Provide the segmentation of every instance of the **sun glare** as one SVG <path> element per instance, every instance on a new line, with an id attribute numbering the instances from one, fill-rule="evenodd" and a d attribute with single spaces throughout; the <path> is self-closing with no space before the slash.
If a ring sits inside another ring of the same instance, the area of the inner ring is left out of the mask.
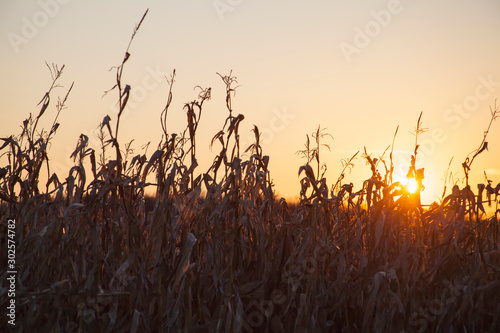
<path id="1" fill-rule="evenodd" d="M 412 194 L 416 193 L 418 190 L 418 185 L 417 181 L 413 178 L 410 178 L 405 186 L 406 186 L 407 191 Z"/>

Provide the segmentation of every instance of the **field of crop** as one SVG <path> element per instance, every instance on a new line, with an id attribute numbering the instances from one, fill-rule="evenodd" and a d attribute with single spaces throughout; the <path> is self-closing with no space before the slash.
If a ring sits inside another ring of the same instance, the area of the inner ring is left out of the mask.
<path id="1" fill-rule="evenodd" d="M 127 104 L 131 87 L 122 82 L 122 73 L 130 56 L 127 48 L 122 64 L 116 68 L 116 84 L 110 93 L 118 94 L 118 115 L 104 118 L 100 126 L 102 146 L 90 148 L 88 137 L 82 134 L 73 153 L 74 165 L 66 174 L 52 174 L 48 148 L 59 127 L 58 118 L 72 90 L 55 103 L 52 96 L 65 67 L 50 66 L 53 82 L 40 103 L 40 111 L 24 120 L 21 133 L 0 139 L 0 187 L 1 247 L 6 250 L 11 229 L 15 235 L 16 298 L 16 332 L 465 332 L 500 332 L 500 277 L 499 184 L 469 185 L 468 175 L 475 157 L 485 152 L 488 128 L 478 149 L 463 162 L 466 186 L 453 185 L 444 191 L 441 203 L 423 207 L 420 198 L 424 172 L 414 166 L 418 156 L 418 138 L 423 130 L 420 117 L 415 128 L 415 146 L 408 175 L 415 188 L 391 181 L 394 168 L 391 147 L 386 158 L 374 158 L 365 150 L 363 156 L 373 175 L 362 184 L 355 185 L 342 182 L 353 161 L 344 161 L 345 168 L 333 185 L 327 183 L 321 158 L 327 133 L 319 126 L 307 139 L 305 148 L 297 153 L 304 157 L 304 164 L 298 171 L 301 188 L 299 201 L 291 204 L 275 196 L 268 156 L 263 151 L 259 129 L 254 126 L 255 141 L 250 147 L 239 147 L 239 126 L 245 116 L 234 113 L 231 104 L 237 82 L 232 74 L 220 75 L 226 91 L 227 117 L 221 130 L 214 135 L 211 145 L 216 153 L 211 167 L 204 172 L 197 169 L 196 134 L 205 102 L 211 98 L 211 88 L 201 89 L 197 100 L 184 104 L 188 122 L 183 132 L 169 133 L 167 121 L 175 70 L 170 79 L 168 101 L 160 116 L 163 136 L 152 155 L 132 155 L 128 145 L 119 142 L 120 117 Z M 2 310 L 1 331 L 8 327 L 5 314 L 10 301 L 8 255 L 0 256 L 0 306 Z M 55 104 L 56 116 L 50 129 L 39 129 L 38 121 Z M 491 124 L 500 114 L 500 107 L 491 108 Z M 487 204 L 494 213 L 484 214 Z"/>

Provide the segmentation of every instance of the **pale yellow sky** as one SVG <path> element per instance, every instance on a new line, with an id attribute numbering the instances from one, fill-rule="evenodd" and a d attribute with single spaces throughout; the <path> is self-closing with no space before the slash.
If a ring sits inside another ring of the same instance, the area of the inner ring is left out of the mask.
<path id="1" fill-rule="evenodd" d="M 107 70 L 121 61 L 133 28 L 148 7 L 149 13 L 130 50 L 131 56 L 124 73 L 124 81 L 132 86 L 131 108 L 121 122 L 121 143 L 133 140 L 137 152 L 149 140 L 154 148 L 160 139 L 161 127 L 158 119 L 165 102 L 168 87 L 163 77 L 176 68 L 177 76 L 169 122 L 170 131 L 181 131 L 185 126 L 185 114 L 181 106 L 197 97 L 193 86 L 212 87 L 213 97 L 206 105 L 197 140 L 200 166 L 197 172 L 205 172 L 216 154 L 207 149 L 212 136 L 219 131 L 226 117 L 223 83 L 215 73 L 228 74 L 231 69 L 241 85 L 233 102 L 234 111 L 246 115 L 241 130 L 243 142 L 250 143 L 252 125 L 257 124 L 265 134 L 264 153 L 270 155 L 272 177 L 280 194 L 291 198 L 299 194 L 298 168 L 304 162 L 294 153 L 303 147 L 305 137 L 320 124 L 332 134 L 331 151 L 322 153 L 328 168 L 328 185 L 335 182 L 342 167 L 340 161 L 365 147 L 375 157 L 391 144 L 395 128 L 400 125 L 395 144 L 396 170 L 400 178 L 406 174 L 414 139 L 410 133 L 423 110 L 423 125 L 430 130 L 421 137 L 422 148 L 416 165 L 426 169 L 424 200 L 429 203 L 441 194 L 443 174 L 453 156 L 452 170 L 462 179 L 461 164 L 467 155 L 479 145 L 489 120 L 489 108 L 500 95 L 500 1 L 431 1 L 317 1 L 251 0 L 147 1 L 9 0 L 0 2 L 0 110 L 2 117 L 0 137 L 19 133 L 21 123 L 30 114 L 39 112 L 36 106 L 51 82 L 44 62 L 67 65 L 58 92 L 62 96 L 73 80 L 75 85 L 66 108 L 60 117 L 61 124 L 49 153 L 55 166 L 65 173 L 72 166 L 69 155 L 75 146 L 80 132 L 95 138 L 94 131 L 106 114 L 116 121 L 115 95 L 102 96 L 114 83 L 114 73 Z M 498 120 L 493 126 L 489 138 L 489 151 L 476 158 L 472 171 L 472 184 L 482 181 L 484 169 L 495 184 L 500 181 L 500 124 Z M 360 188 L 363 180 L 370 176 L 370 168 L 358 157 L 351 175 L 346 178 Z M 53 107 L 47 113 L 44 124 L 50 126 L 56 112 Z"/>

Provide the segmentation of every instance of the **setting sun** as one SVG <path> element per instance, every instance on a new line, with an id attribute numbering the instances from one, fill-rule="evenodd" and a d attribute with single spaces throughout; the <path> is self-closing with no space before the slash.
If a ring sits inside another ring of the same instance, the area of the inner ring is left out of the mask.
<path id="1" fill-rule="evenodd" d="M 405 185 L 406 190 L 410 193 L 413 194 L 417 192 L 419 188 L 417 181 L 416 182 L 415 178 L 409 178 L 407 181 L 407 183 Z"/>

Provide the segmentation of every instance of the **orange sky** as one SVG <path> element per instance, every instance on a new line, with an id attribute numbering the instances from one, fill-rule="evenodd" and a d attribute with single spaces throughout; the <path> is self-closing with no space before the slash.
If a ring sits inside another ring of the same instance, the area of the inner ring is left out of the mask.
<path id="1" fill-rule="evenodd" d="M 27 1 L 1 1 L 0 6 L 0 108 L 2 117 L 0 137 L 19 133 L 21 123 L 30 114 L 39 112 L 36 106 L 50 84 L 50 76 L 44 62 L 67 65 L 58 94 L 63 95 L 73 80 L 75 85 L 66 108 L 60 116 L 61 125 L 49 153 L 55 166 L 65 173 L 73 165 L 69 158 L 81 132 L 95 141 L 95 129 L 107 114 L 116 121 L 115 95 L 102 96 L 114 83 L 114 73 L 107 70 L 121 61 L 133 28 L 148 7 L 149 13 L 130 50 L 131 56 L 124 73 L 124 82 L 133 86 L 130 108 L 121 121 L 121 142 L 133 141 L 137 153 L 149 140 L 154 148 L 162 135 L 159 116 L 166 99 L 168 86 L 163 77 L 176 68 L 177 74 L 169 120 L 170 131 L 182 131 L 186 124 L 182 106 L 196 97 L 195 86 L 212 87 L 213 99 L 206 104 L 197 139 L 200 165 L 198 172 L 206 171 L 216 153 L 207 149 L 211 139 L 221 128 L 226 116 L 223 83 L 215 73 L 228 74 L 232 68 L 240 85 L 233 103 L 234 112 L 245 114 L 241 129 L 243 143 L 251 143 L 253 123 L 265 133 L 264 153 L 271 156 L 271 171 L 278 193 L 289 198 L 299 194 L 298 168 L 304 162 L 294 153 L 303 148 L 305 137 L 321 124 L 335 138 L 326 140 L 332 149 L 323 153 L 329 185 L 335 182 L 342 168 L 341 161 L 364 147 L 375 157 L 391 144 L 395 128 L 400 125 L 395 144 L 396 177 L 402 178 L 406 173 L 414 143 L 413 130 L 421 110 L 423 125 L 429 130 L 421 136 L 421 149 L 416 165 L 425 169 L 423 200 L 428 204 L 442 193 L 443 175 L 452 156 L 457 182 L 462 180 L 461 162 L 479 145 L 490 118 L 489 108 L 500 95 L 500 2 L 494 0 L 473 2 L 464 0 L 428 1 L 286 1 L 282 0 L 124 1 L 31 0 Z M 500 123 L 493 124 L 489 138 L 489 151 L 479 156 L 472 165 L 472 184 L 482 182 L 485 169 L 494 183 L 500 182 Z M 346 181 L 352 181 L 358 190 L 371 172 L 360 156 Z M 56 112 L 52 107 L 47 113 L 44 124 L 50 126 Z"/>

